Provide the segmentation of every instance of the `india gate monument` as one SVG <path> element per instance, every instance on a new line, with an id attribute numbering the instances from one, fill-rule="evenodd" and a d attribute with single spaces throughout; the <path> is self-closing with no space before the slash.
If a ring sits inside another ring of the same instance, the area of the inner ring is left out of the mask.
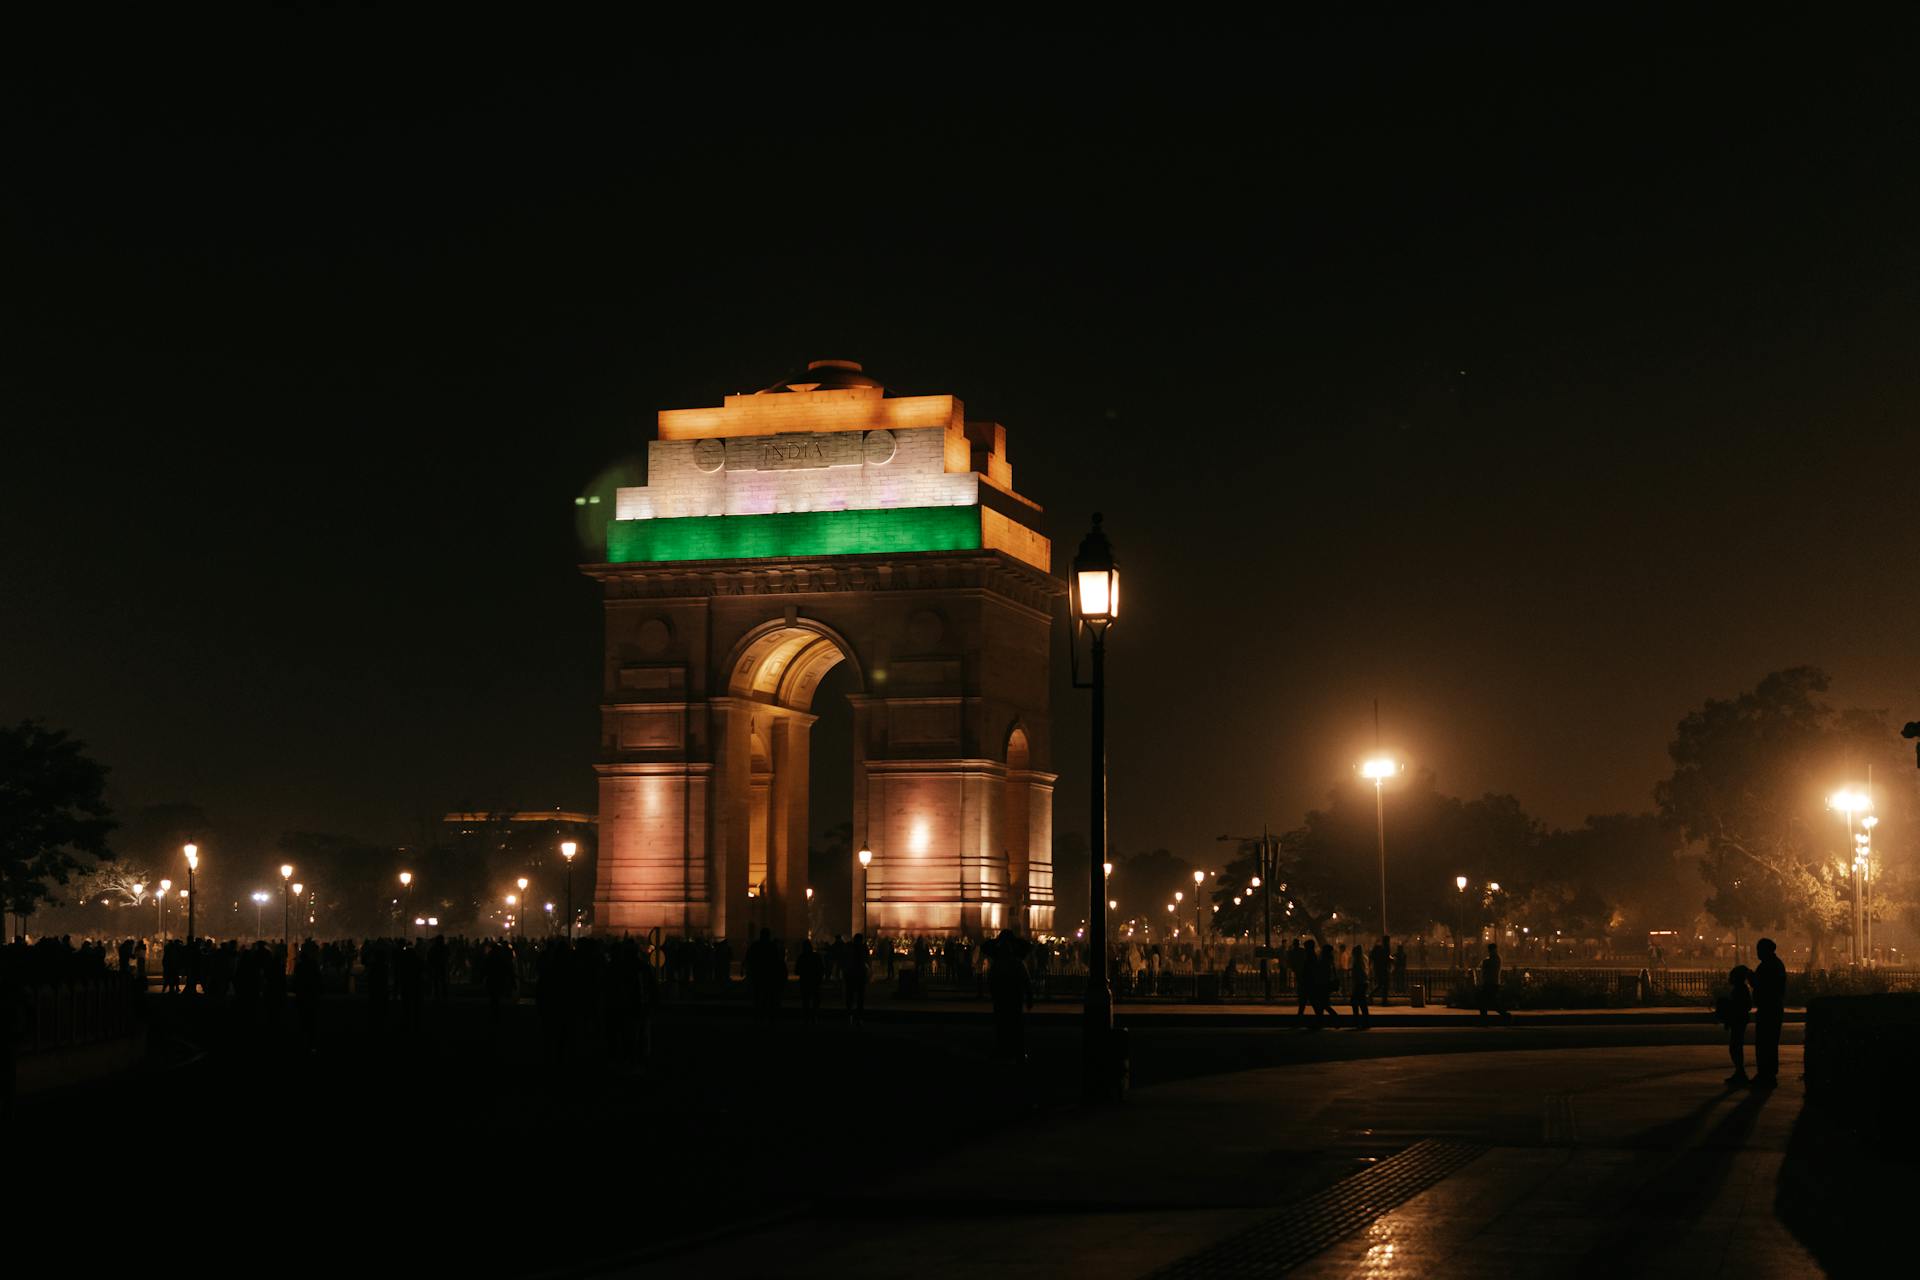
<path id="1" fill-rule="evenodd" d="M 971 934 L 1011 927 L 1045 932 L 1053 926 L 1049 685 L 1051 616 L 1065 585 L 1053 577 L 1040 506 L 1015 492 L 1003 426 L 969 419 L 955 395 L 892 396 L 855 362 L 822 359 L 788 381 L 708 407 L 660 411 L 644 486 L 619 489 L 602 562 L 584 567 L 603 587 L 606 630 L 599 783 L 600 844 L 594 915 L 600 931 L 743 937 L 762 926 L 795 940 L 807 930 L 810 771 L 851 768 L 853 849 L 870 851 L 870 865 L 851 865 L 853 928 L 871 933 Z M 810 747 L 814 694 L 826 672 L 844 661 L 854 671 L 852 760 L 814 760 Z"/>

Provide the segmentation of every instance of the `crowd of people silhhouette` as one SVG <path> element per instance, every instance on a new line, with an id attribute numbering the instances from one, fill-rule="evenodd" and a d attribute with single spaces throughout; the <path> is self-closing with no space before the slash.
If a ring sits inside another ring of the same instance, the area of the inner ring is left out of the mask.
<path id="1" fill-rule="evenodd" d="M 0 972 L 11 991 L 62 983 L 123 982 L 127 989 L 219 1008 L 237 1034 L 279 1035 L 288 1025 L 308 1050 L 319 1043 L 322 1001 L 355 1001 L 364 1031 L 375 1038 L 417 1036 L 427 1018 L 463 992 L 497 1026 L 520 1002 L 531 1003 L 547 1055 L 557 1061 L 592 1051 L 615 1063 L 644 1063 L 650 1041 L 650 1020 L 664 1002 L 724 995 L 741 984 L 760 1019 L 780 1020 L 791 1002 L 805 1028 L 823 1021 L 827 1007 L 855 1028 L 865 1019 L 870 986 L 883 981 L 900 993 L 926 992 L 936 979 L 947 994 L 992 1001 L 995 1049 L 1011 1059 L 1026 1054 L 1025 1014 L 1057 975 L 1084 975 L 1089 957 L 1072 939 L 1027 939 L 1005 930 L 990 938 L 869 937 L 863 932 L 789 944 L 763 928 L 738 953 L 728 938 L 445 937 L 301 940 L 292 952 L 279 940 L 125 938 L 112 943 L 52 937 L 0 946 Z M 1272 956 L 1277 990 L 1292 989 L 1296 1021 L 1316 1029 L 1343 1022 L 1371 1026 L 1375 1003 L 1409 992 L 1407 946 L 1386 937 L 1347 945 L 1303 935 Z M 1756 968 L 1736 965 L 1714 1011 L 1729 1033 L 1733 1086 L 1775 1084 L 1787 975 L 1771 939 L 1762 939 Z M 1168 995 L 1174 979 L 1209 966 L 1204 952 L 1121 942 L 1108 956 L 1108 976 L 1116 998 Z M 1499 946 L 1488 942 L 1476 969 L 1453 974 L 1479 1019 L 1509 1021 Z M 1249 974 L 1230 953 L 1212 972 L 1222 997 L 1246 996 Z M 1747 1075 L 1743 1046 L 1750 1021 L 1755 1029 L 1755 1074 Z"/>

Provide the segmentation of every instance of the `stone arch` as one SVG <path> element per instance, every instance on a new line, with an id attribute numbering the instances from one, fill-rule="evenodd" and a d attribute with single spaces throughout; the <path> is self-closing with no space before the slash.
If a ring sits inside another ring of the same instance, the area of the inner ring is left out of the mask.
<path id="1" fill-rule="evenodd" d="M 753 629 L 737 643 L 729 661 L 728 692 L 733 696 L 805 712 L 811 709 L 813 695 L 825 673 L 843 661 L 850 660 L 861 691 L 866 690 L 866 671 L 846 637 L 818 620 L 796 617 L 767 622 Z"/>

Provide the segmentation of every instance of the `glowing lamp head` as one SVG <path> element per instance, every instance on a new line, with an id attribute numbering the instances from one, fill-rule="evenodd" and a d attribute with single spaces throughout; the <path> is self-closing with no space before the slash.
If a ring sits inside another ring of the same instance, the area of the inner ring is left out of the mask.
<path id="1" fill-rule="evenodd" d="M 132 890 L 136 898 L 142 895 L 146 887 L 144 883 L 136 883 L 132 886 Z"/>
<path id="2" fill-rule="evenodd" d="M 163 895 L 171 891 L 172 885 L 171 880 L 163 878 L 159 883 L 160 891 Z"/>
<path id="3" fill-rule="evenodd" d="M 1174 903 L 1168 903 L 1166 906 L 1166 910 L 1170 913 L 1174 912 L 1176 908 Z"/>
<path id="4" fill-rule="evenodd" d="M 183 848 L 184 855 L 190 870 L 196 870 L 199 858 L 199 852 L 196 844 L 188 843 Z"/>
<path id="5" fill-rule="evenodd" d="M 1870 830 L 1879 824 L 1879 819 L 1875 816 L 1870 814 L 1862 819 L 1862 825 Z"/>
<path id="6" fill-rule="evenodd" d="M 1184 891 L 1176 891 L 1174 898 L 1176 903 L 1183 902 L 1184 900 Z"/>
<path id="7" fill-rule="evenodd" d="M 505 904 L 509 906 L 513 906 L 517 905 L 518 901 L 517 895 L 511 894 L 507 894 L 504 899 Z"/>
<path id="8" fill-rule="evenodd" d="M 1468 878 L 1463 875 L 1456 877 L 1455 881 L 1457 890 L 1463 893 L 1466 888 L 1468 883 Z"/>
<path id="9" fill-rule="evenodd" d="M 869 867 L 873 857 L 872 851 L 868 848 L 863 848 L 858 851 L 858 860 L 863 868 Z"/>
<path id="10" fill-rule="evenodd" d="M 1501 888 L 1500 884 L 1497 882 L 1490 882 L 1488 887 L 1491 892 L 1499 892 Z"/>
<path id="11" fill-rule="evenodd" d="M 413 877 L 411 871 L 402 871 L 399 875 L 399 881 L 403 887 L 410 886 Z"/>
<path id="12" fill-rule="evenodd" d="M 1103 530 L 1101 513 L 1094 513 L 1092 528 L 1083 540 L 1073 560 L 1070 584 L 1072 613 L 1075 620 L 1089 625 L 1099 634 L 1117 618 L 1119 606 L 1119 574 L 1112 547 Z"/>
<path id="13" fill-rule="evenodd" d="M 1843 788 L 1829 797 L 1828 803 L 1830 808 L 1846 813 L 1850 816 L 1854 813 L 1871 810 L 1872 806 L 1870 797 L 1865 791 L 1851 788 Z"/>
<path id="14" fill-rule="evenodd" d="M 294 882 L 291 886 L 292 893 L 296 896 L 300 896 L 304 891 L 304 885 L 299 882 Z"/>
<path id="15" fill-rule="evenodd" d="M 814 895 L 814 889 L 809 885 L 805 890 L 805 895 L 807 900 L 811 901 Z"/>
<path id="16" fill-rule="evenodd" d="M 1197 887 L 1202 885 L 1206 878 L 1207 873 L 1201 870 L 1197 870 L 1192 873 L 1192 879 Z"/>
<path id="17" fill-rule="evenodd" d="M 1117 900 L 1109 900 L 1108 904 L 1109 910 L 1117 910 Z"/>
<path id="18" fill-rule="evenodd" d="M 529 882 L 528 877 L 519 877 L 516 882 L 518 888 L 523 892 L 527 889 Z"/>
<path id="19" fill-rule="evenodd" d="M 289 880 L 294 871 L 292 864 L 282 864 L 279 869 L 281 875 L 284 881 Z"/>
<path id="20" fill-rule="evenodd" d="M 565 841 L 560 846 L 560 851 L 564 859 L 569 862 L 575 857 L 578 851 L 577 843 L 572 841 Z"/>
<path id="21" fill-rule="evenodd" d="M 1258 875 L 1251 878 L 1250 885 L 1254 888 L 1260 888 L 1262 885 L 1262 879 Z"/>
<path id="22" fill-rule="evenodd" d="M 1102 865 L 1103 869 L 1103 874 L 1110 877 L 1113 872 L 1114 864 L 1110 861 L 1104 861 Z"/>
<path id="23" fill-rule="evenodd" d="M 1381 756 L 1365 760 L 1361 766 L 1362 776 L 1377 783 L 1394 776 L 1400 771 L 1400 766 L 1392 758 Z"/>

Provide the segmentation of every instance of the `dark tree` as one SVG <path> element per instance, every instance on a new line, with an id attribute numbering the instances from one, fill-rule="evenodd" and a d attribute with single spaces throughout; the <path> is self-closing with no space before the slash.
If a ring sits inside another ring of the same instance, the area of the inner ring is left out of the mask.
<path id="1" fill-rule="evenodd" d="M 113 857 L 106 838 L 115 826 L 103 795 L 107 768 L 86 755 L 83 743 L 31 720 L 0 731 L 0 896 L 16 918 L 16 933 L 24 933 L 24 918 L 49 896 L 53 885 L 65 885 L 74 872 Z"/>
<path id="2" fill-rule="evenodd" d="M 1826 938 L 1847 925 L 1850 910 L 1847 874 L 1852 853 L 1843 821 L 1826 807 L 1826 797 L 1837 788 L 1861 783 L 1869 765 L 1875 766 L 1875 806 L 1882 817 L 1912 811 L 1913 780 L 1893 730 L 1880 712 L 1838 711 L 1821 699 L 1829 678 L 1816 668 L 1798 667 L 1773 673 L 1731 700 L 1710 700 L 1682 720 L 1670 748 L 1674 774 L 1655 789 L 1661 813 L 1702 849 L 1702 874 L 1712 890 L 1706 908 L 1724 924 L 1762 929 L 1792 925 L 1810 936 L 1810 965 L 1822 964 Z"/>

